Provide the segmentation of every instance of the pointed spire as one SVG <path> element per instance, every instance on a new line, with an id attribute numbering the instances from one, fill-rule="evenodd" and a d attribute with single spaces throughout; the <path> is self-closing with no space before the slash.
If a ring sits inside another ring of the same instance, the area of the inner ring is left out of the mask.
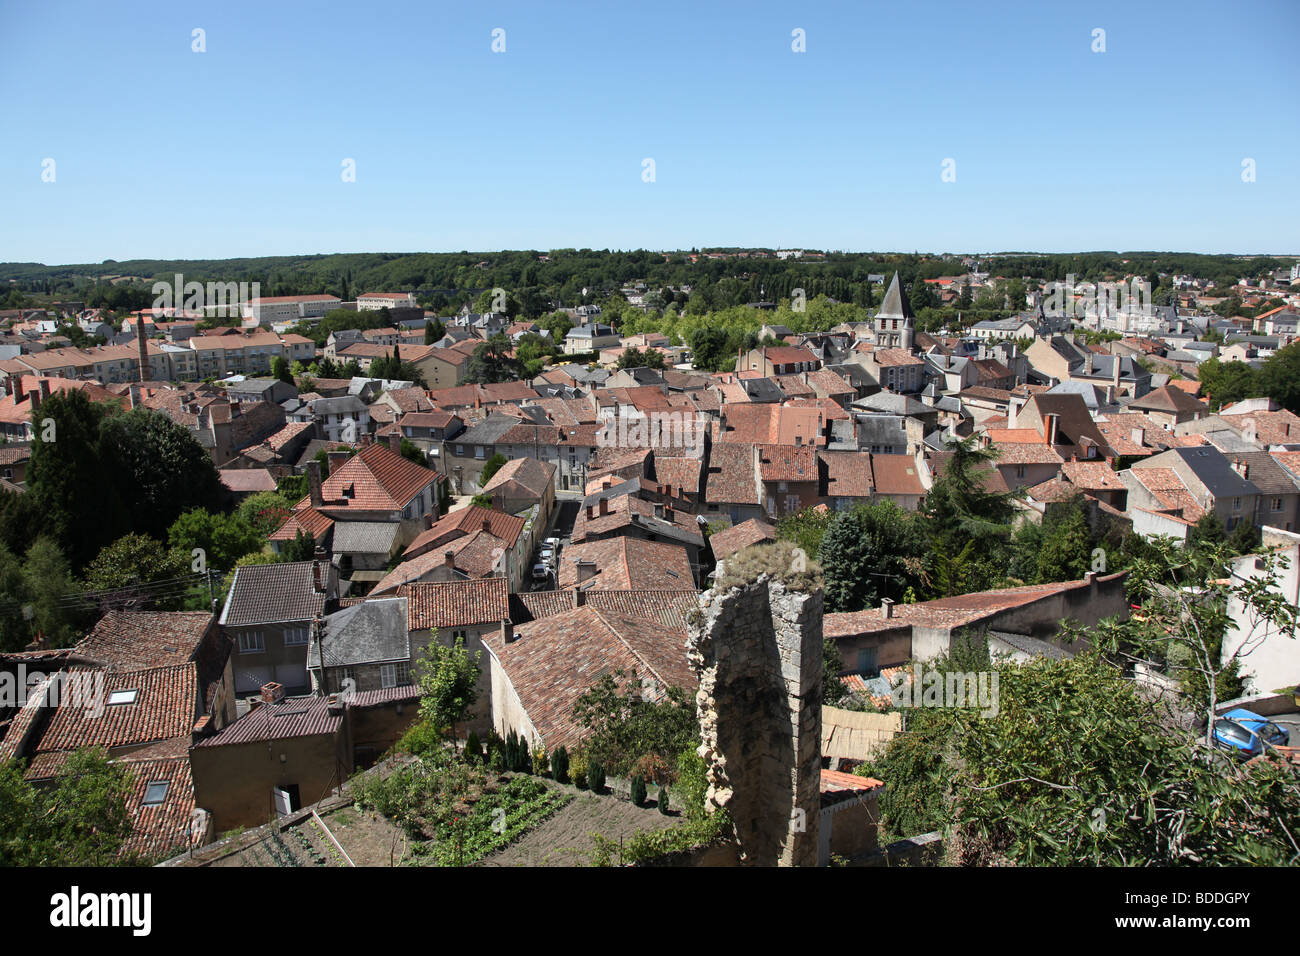
<path id="1" fill-rule="evenodd" d="M 913 318 L 909 301 L 902 295 L 898 271 L 895 272 L 880 307 L 876 314 L 876 318 L 889 318 L 894 319 Z"/>

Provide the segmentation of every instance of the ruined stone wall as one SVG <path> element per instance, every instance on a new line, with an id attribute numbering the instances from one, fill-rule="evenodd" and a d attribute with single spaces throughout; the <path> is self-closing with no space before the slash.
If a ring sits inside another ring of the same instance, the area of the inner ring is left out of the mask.
<path id="1" fill-rule="evenodd" d="M 697 706 L 702 738 L 701 753 L 708 769 L 709 788 L 706 799 L 710 807 L 727 809 L 734 824 L 743 865 L 817 865 L 820 798 L 821 685 L 823 670 L 822 625 L 823 591 L 788 591 L 782 582 L 762 573 L 756 581 L 721 592 L 707 591 L 691 621 L 687 655 L 699 678 Z"/>

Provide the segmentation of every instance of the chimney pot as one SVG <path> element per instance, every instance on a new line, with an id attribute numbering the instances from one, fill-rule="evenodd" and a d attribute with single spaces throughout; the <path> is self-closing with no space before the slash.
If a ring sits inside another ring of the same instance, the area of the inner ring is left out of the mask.
<path id="1" fill-rule="evenodd" d="M 454 567 L 455 552 L 451 550 L 444 551 L 444 566 L 449 568 Z"/>

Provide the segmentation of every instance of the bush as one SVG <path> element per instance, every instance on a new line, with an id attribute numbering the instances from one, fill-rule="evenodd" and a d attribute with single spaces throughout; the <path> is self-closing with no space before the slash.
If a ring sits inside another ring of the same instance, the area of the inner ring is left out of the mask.
<path id="1" fill-rule="evenodd" d="M 644 806 L 647 796 L 647 791 L 645 780 L 638 775 L 631 778 L 631 799 L 634 804 L 639 807 Z"/>
<path id="2" fill-rule="evenodd" d="M 412 724 L 394 746 L 394 751 L 411 754 L 415 756 L 424 756 L 438 752 L 444 747 L 445 739 L 432 722 L 426 719 L 420 719 Z"/>
<path id="3" fill-rule="evenodd" d="M 679 804 L 684 816 L 691 820 L 700 820 L 706 815 L 705 800 L 708 788 L 707 769 L 704 761 L 693 748 L 683 752 L 678 759 L 678 774 L 675 786 L 679 796 Z"/>
<path id="4" fill-rule="evenodd" d="M 661 786 L 658 791 L 656 799 L 658 809 L 660 813 L 666 816 L 670 814 L 670 805 L 669 792 L 667 787 Z"/>
<path id="5" fill-rule="evenodd" d="M 589 789 L 594 793 L 598 794 L 603 792 L 606 781 L 605 772 L 600 763 L 592 759 L 589 763 L 586 776 Z"/>
<path id="6" fill-rule="evenodd" d="M 672 776 L 672 771 L 667 761 L 655 752 L 644 755 L 635 762 L 632 769 L 632 775 L 641 777 L 645 781 L 662 786 L 671 782 Z"/>
<path id="7" fill-rule="evenodd" d="M 468 735 L 464 749 L 464 755 L 466 759 L 475 762 L 482 762 L 483 758 L 483 749 L 476 731 L 471 730 Z"/>
<path id="8" fill-rule="evenodd" d="M 550 763 L 545 746 L 540 745 L 534 749 L 532 755 L 533 771 L 537 776 L 545 776 L 550 768 Z"/>
<path id="9" fill-rule="evenodd" d="M 569 758 L 566 747 L 561 745 L 551 757 L 551 770 L 553 779 L 560 783 L 566 783 L 570 781 L 569 772 Z"/>
<path id="10" fill-rule="evenodd" d="M 567 759 L 569 775 L 574 785 L 581 789 L 588 788 L 588 775 L 589 765 L 587 755 L 582 751 L 577 751 Z"/>

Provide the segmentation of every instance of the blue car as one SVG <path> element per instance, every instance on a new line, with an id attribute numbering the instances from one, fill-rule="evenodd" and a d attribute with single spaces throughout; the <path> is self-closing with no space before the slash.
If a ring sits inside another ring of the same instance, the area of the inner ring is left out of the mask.
<path id="1" fill-rule="evenodd" d="M 1254 756 L 1262 753 L 1266 746 L 1286 746 L 1289 742 L 1289 732 L 1266 718 L 1244 708 L 1239 708 L 1226 713 L 1215 721 L 1213 737 L 1215 744 L 1225 750 L 1244 756 Z"/>

